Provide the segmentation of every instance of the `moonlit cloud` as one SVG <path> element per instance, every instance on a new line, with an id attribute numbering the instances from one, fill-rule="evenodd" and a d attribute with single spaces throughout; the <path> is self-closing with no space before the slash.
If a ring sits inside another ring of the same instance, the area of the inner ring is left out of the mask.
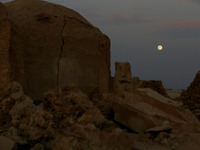
<path id="1" fill-rule="evenodd" d="M 4 3 L 9 2 L 14 0 L 0 0 L 1 3 Z"/>
<path id="2" fill-rule="evenodd" d="M 189 20 L 179 21 L 168 22 L 160 24 L 160 27 L 166 29 L 174 28 L 179 29 L 190 29 L 188 28 L 200 29 L 200 19 L 187 19 Z"/>
<path id="3" fill-rule="evenodd" d="M 192 2 L 196 2 L 200 3 L 200 1 L 198 0 L 176 0 L 181 3 L 192 1 Z"/>
<path id="4" fill-rule="evenodd" d="M 143 16 L 135 14 L 136 15 L 123 15 L 119 13 L 113 13 L 109 15 L 106 20 L 103 21 L 106 22 L 110 24 L 119 25 L 124 25 L 137 24 L 151 22 L 151 20 L 145 19 Z"/>
<path id="5" fill-rule="evenodd" d="M 176 0 L 179 2 L 185 2 L 189 0 L 187 0 Z"/>
<path id="6" fill-rule="evenodd" d="M 163 23 L 159 25 L 157 30 L 156 31 L 157 34 L 161 36 L 166 36 L 170 38 L 200 38 L 200 19 L 190 19 L 188 20 L 180 21 L 176 21 Z"/>
<path id="7" fill-rule="evenodd" d="M 177 38 L 181 39 L 182 38 L 194 39 L 198 38 L 196 39 L 200 38 L 200 29 L 197 30 L 193 29 L 169 29 L 161 31 L 158 33 L 161 35 L 163 35 L 170 38 Z"/>
<path id="8" fill-rule="evenodd" d="M 89 7 L 89 9 L 84 9 L 84 8 L 79 10 L 81 15 L 83 15 L 88 18 L 93 19 L 99 19 L 101 16 L 99 12 L 103 11 L 103 9 L 94 7 Z"/>

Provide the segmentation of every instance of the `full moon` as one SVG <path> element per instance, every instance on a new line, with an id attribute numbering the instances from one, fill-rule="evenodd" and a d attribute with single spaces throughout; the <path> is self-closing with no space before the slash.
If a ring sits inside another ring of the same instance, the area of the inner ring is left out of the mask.
<path id="1" fill-rule="evenodd" d="M 164 48 L 163 47 L 162 45 L 158 45 L 157 49 L 160 51 Z"/>

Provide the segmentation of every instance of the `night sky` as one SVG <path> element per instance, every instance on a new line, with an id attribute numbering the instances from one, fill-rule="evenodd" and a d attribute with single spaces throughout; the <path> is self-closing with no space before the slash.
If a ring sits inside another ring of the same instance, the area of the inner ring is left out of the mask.
<path id="1" fill-rule="evenodd" d="M 97 27 L 111 39 L 111 67 L 112 75 L 114 75 L 114 62 L 118 61 L 121 62 L 130 62 L 132 69 L 132 75 L 137 76 L 144 80 L 162 80 L 165 88 L 180 89 L 186 89 L 195 76 L 196 72 L 200 70 L 200 1 L 196 0 L 45 0 L 47 1 L 66 6 L 78 12 L 83 16 L 91 23 Z M 156 47 L 160 44 L 164 46 L 162 51 L 158 51 Z M 5 2 L 8 0 L 0 0 L 0 2 Z"/>

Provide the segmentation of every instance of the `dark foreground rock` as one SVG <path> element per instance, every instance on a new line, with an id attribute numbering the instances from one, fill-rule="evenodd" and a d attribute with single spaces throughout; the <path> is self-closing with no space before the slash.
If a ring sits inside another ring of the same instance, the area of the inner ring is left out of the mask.
<path id="1" fill-rule="evenodd" d="M 123 93 L 124 97 L 120 97 L 123 95 L 104 94 L 100 96 L 94 96 L 92 100 L 89 100 L 87 95 L 80 91 L 77 87 L 71 86 L 67 86 L 61 89 L 52 90 L 45 93 L 40 104 L 36 105 L 34 104 L 32 99 L 24 94 L 23 90 L 20 84 L 13 82 L 10 89 L 5 98 L 0 101 L 0 134 L 2 141 L 0 138 L 0 145 L 16 148 L 17 149 L 29 149 L 34 150 L 43 149 L 64 150 L 68 149 L 75 150 L 85 149 L 90 150 L 131 150 L 135 149 L 146 150 L 146 149 L 153 150 L 168 150 L 172 149 L 177 150 L 183 148 L 183 145 L 193 150 L 200 145 L 197 142 L 200 136 L 199 131 L 199 123 L 192 113 L 172 102 L 167 98 L 158 94 L 150 89 L 138 89 L 139 91 L 132 93 Z M 126 125 L 126 128 L 120 126 L 111 120 L 106 119 L 107 114 L 105 110 L 110 110 L 110 106 L 114 112 L 114 119 L 122 124 Z M 136 134 L 127 130 L 127 128 L 137 131 L 140 134 Z M 111 104 L 104 105 L 105 102 L 110 102 Z M 98 98 L 101 103 L 97 103 Z M 11 143 L 8 145 L 5 143 Z"/>
<path id="2" fill-rule="evenodd" d="M 43 101 L 39 106 L 34 105 L 32 99 L 31 99 L 23 94 L 23 90 L 19 84 L 15 82 L 12 85 L 10 91 L 9 96 L 2 100 L 0 104 L 1 109 L 0 114 L 0 125 L 1 135 L 8 138 L 7 142 L 14 141 L 13 146 L 16 143 L 18 149 L 45 149 L 64 150 L 68 149 L 75 150 L 83 149 L 92 150 L 96 149 L 101 150 L 105 149 L 112 150 L 118 149 L 121 150 L 126 149 L 130 150 L 134 149 L 133 141 L 130 138 L 130 134 L 116 127 L 112 122 L 107 120 L 102 114 L 97 107 L 94 106 L 92 102 L 88 99 L 87 95 L 83 93 L 75 87 L 69 86 L 59 90 L 54 90 L 46 92 L 43 97 Z"/>

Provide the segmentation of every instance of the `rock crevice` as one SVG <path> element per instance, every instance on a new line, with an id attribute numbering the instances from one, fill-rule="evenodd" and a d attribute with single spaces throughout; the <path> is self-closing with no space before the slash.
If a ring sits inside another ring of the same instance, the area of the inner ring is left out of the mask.
<path id="1" fill-rule="evenodd" d="M 10 24 L 7 17 L 6 11 L 4 6 L 0 3 L 0 94 L 4 92 L 10 83 L 11 82 L 10 73 L 9 55 L 10 39 L 10 33 L 11 31 Z"/>
<path id="2" fill-rule="evenodd" d="M 65 40 L 63 36 L 65 27 L 67 22 L 66 21 L 65 16 L 64 15 L 64 21 L 63 28 L 62 28 L 60 36 L 61 36 L 61 45 L 60 52 L 58 60 L 57 71 L 57 91 L 59 88 L 59 82 L 60 68 L 60 62 L 62 58 L 64 45 L 65 45 Z"/>

